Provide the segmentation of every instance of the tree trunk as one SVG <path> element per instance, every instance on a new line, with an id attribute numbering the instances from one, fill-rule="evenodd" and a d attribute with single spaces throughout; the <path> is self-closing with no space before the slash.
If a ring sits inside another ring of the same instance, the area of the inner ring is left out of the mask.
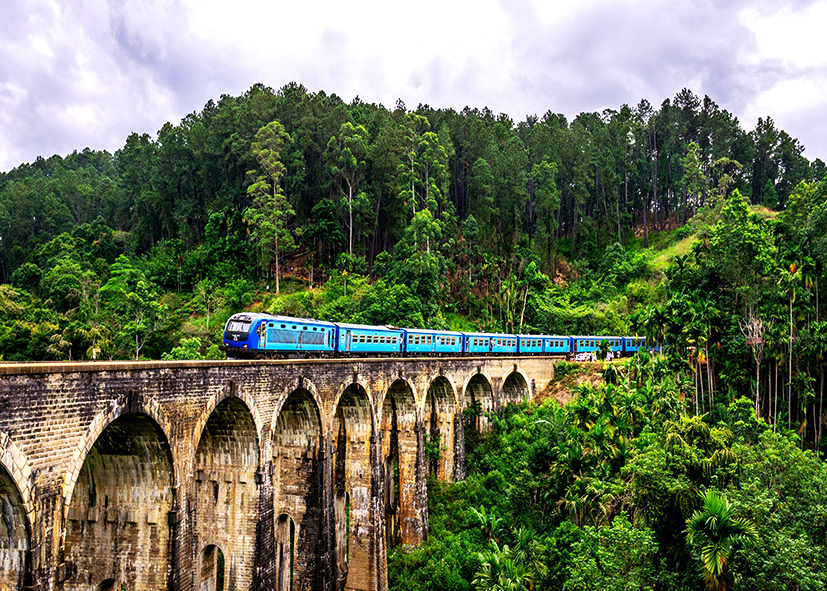
<path id="1" fill-rule="evenodd" d="M 349 218 L 349 248 L 348 252 L 351 257 L 353 254 L 353 217 L 352 194 L 352 186 L 348 183 L 348 196 Z"/>
<path id="2" fill-rule="evenodd" d="M 791 427 L 792 390 L 792 358 L 793 336 L 793 328 L 792 297 L 791 295 L 789 308 L 790 314 L 789 348 L 788 358 L 789 356 L 788 364 L 789 368 L 788 377 L 788 431 Z"/>
<path id="3" fill-rule="evenodd" d="M 275 242 L 274 240 L 275 248 L 275 269 L 276 291 L 277 296 L 280 292 L 280 279 L 279 258 L 278 235 L 278 227 L 276 227 Z"/>

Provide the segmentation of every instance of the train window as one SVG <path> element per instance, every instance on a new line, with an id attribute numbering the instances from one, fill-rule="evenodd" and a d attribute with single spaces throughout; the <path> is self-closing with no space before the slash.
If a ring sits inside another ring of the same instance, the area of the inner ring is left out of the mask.
<path id="1" fill-rule="evenodd" d="M 365 335 L 360 335 L 360 342 L 362 343 L 366 342 L 366 338 Z"/>
<path id="2" fill-rule="evenodd" d="M 286 327 L 285 324 L 281 324 L 280 328 L 284 329 Z"/>
<path id="3" fill-rule="evenodd" d="M 317 327 L 313 327 L 312 329 L 313 331 L 317 331 L 318 330 Z"/>
<path id="4" fill-rule="evenodd" d="M 291 327 L 294 331 L 296 328 L 296 326 L 294 325 Z"/>
<path id="5" fill-rule="evenodd" d="M 270 328 L 271 327 L 274 327 L 274 324 L 273 323 L 269 323 Z"/>
<path id="6" fill-rule="evenodd" d="M 305 330 L 307 330 L 307 326 L 303 326 L 302 329 L 303 330 L 307 331 Z"/>
<path id="7" fill-rule="evenodd" d="M 431 345 L 432 339 L 430 335 L 429 335 L 427 338 L 427 344 Z"/>

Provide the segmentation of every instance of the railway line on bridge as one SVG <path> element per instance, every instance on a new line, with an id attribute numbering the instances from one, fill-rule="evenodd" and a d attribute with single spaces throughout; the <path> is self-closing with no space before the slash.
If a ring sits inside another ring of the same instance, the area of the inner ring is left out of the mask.
<path id="1" fill-rule="evenodd" d="M 532 397 L 553 379 L 556 357 L 496 357 L 380 358 L 0 364 L 0 500 L 5 512 L 0 528 L 0 587 L 22 589 L 142 589 L 211 590 L 222 580 L 224 590 L 259 589 L 386 590 L 386 551 L 391 545 L 419 543 L 427 534 L 427 474 L 449 481 L 464 478 L 464 436 L 462 411 L 471 405 L 485 411 Z M 441 442 L 438 462 L 425 458 L 425 438 Z M 472 428 L 486 429 L 485 415 L 475 417 Z"/>

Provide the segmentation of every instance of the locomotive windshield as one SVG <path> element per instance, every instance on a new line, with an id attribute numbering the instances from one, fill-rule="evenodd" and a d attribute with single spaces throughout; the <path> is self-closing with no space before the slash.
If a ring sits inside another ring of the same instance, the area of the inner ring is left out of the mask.
<path id="1" fill-rule="evenodd" d="M 249 332 L 250 322 L 236 321 L 231 320 L 228 324 L 227 328 L 227 332 L 234 332 L 245 333 Z"/>

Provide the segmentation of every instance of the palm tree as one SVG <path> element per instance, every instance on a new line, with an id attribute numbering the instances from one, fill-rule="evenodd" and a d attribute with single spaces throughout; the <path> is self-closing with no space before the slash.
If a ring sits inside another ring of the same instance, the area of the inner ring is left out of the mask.
<path id="1" fill-rule="evenodd" d="M 723 496 L 711 489 L 700 493 L 703 503 L 703 508 L 695 512 L 687 521 L 687 539 L 690 544 L 696 544 L 700 546 L 702 566 L 705 583 L 710 590 L 725 591 L 729 587 L 726 575 L 729 558 L 736 543 L 754 541 L 757 537 L 755 526 L 750 520 L 736 516 L 731 503 Z"/>

